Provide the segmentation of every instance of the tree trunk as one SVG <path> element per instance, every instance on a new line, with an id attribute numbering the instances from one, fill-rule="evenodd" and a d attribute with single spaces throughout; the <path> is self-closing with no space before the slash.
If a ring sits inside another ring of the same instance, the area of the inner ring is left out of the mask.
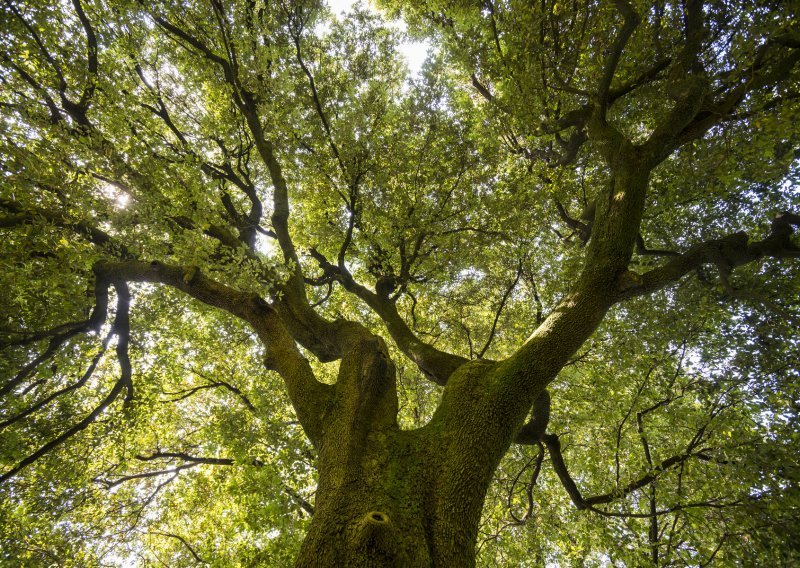
<path id="1" fill-rule="evenodd" d="M 497 365 L 478 361 L 463 366 L 449 380 L 440 409 L 429 424 L 415 431 L 400 431 L 396 423 L 397 405 L 395 371 L 382 340 L 365 332 L 352 341 L 341 362 L 334 401 L 326 414 L 326 426 L 319 448 L 319 478 L 315 514 L 296 564 L 301 567 L 468 566 L 475 565 L 475 545 L 482 506 L 494 472 L 531 404 L 517 400 L 517 416 L 498 416 L 497 397 L 487 386 Z"/>
<path id="2" fill-rule="evenodd" d="M 485 496 L 497 466 L 520 429 L 534 402 L 571 356 L 598 326 L 622 287 L 638 229 L 649 172 L 641 156 L 630 145 L 615 144 L 607 156 L 614 174 L 599 205 L 587 263 L 577 284 L 515 355 L 499 363 L 477 360 L 462 365 L 448 378 L 439 407 L 428 425 L 415 431 L 401 432 L 396 424 L 397 400 L 394 368 L 383 341 L 359 326 L 348 332 L 333 400 L 325 418 L 318 466 L 320 474 L 316 512 L 298 561 L 298 566 L 474 566 L 478 526 Z"/>

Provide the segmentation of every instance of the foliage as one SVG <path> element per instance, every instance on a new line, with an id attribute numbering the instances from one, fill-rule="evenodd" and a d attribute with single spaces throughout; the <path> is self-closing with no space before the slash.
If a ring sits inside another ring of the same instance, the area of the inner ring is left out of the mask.
<path id="1" fill-rule="evenodd" d="M 323 385 L 336 385 L 341 358 L 335 325 L 352 320 L 385 339 L 396 368 L 399 428 L 414 432 L 432 420 L 453 368 L 467 360 L 516 361 L 567 312 L 572 293 L 614 282 L 615 292 L 545 377 L 520 396 L 535 400 L 547 381 L 552 402 L 546 435 L 506 448 L 483 505 L 477 545 L 478 565 L 795 565 L 799 523 L 800 291 L 792 229 L 800 223 L 797 7 L 770 1 L 650 2 L 381 2 L 385 14 L 403 18 L 408 30 L 363 5 L 340 17 L 315 1 L 5 2 L 0 20 L 0 264 L 0 563 L 11 566 L 169 565 L 286 566 L 296 557 L 315 512 L 319 450 L 313 395 L 293 349 Z M 649 153 L 641 207 L 617 225 L 611 200 L 628 143 Z M 410 76 L 399 51 L 407 37 L 426 38 L 434 46 L 420 74 Z M 508 418 L 518 431 L 526 416 Z M 590 280 L 608 266 L 608 279 Z"/>

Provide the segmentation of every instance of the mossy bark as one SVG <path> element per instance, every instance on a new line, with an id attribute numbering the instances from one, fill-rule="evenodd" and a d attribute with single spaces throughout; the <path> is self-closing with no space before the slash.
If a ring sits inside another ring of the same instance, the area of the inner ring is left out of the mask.
<path id="1" fill-rule="evenodd" d="M 441 409 L 426 427 L 413 431 L 400 431 L 396 422 L 397 403 L 393 369 L 381 340 L 366 334 L 353 342 L 343 359 L 334 398 L 320 447 L 318 488 L 315 515 L 297 561 L 297 567 L 470 566 L 475 565 L 475 544 L 483 502 L 494 472 L 531 404 L 517 400 L 514 410 L 497 404 L 500 393 L 492 387 L 497 364 L 477 361 L 463 366 L 450 379 Z"/>
<path id="2" fill-rule="evenodd" d="M 361 328 L 352 330 L 352 337 L 345 338 L 340 372 L 332 400 L 322 421 L 316 513 L 298 559 L 298 566 L 405 566 L 474 567 L 478 526 L 486 493 L 498 464 L 520 430 L 535 400 L 595 329 L 618 298 L 638 230 L 649 171 L 643 162 L 647 159 L 629 144 L 618 141 L 606 148 L 613 175 L 599 205 L 587 262 L 580 279 L 520 350 L 503 362 L 473 361 L 462 364 L 448 377 L 439 407 L 428 425 L 415 431 L 400 431 L 396 422 L 397 400 L 394 369 L 382 340 Z"/>

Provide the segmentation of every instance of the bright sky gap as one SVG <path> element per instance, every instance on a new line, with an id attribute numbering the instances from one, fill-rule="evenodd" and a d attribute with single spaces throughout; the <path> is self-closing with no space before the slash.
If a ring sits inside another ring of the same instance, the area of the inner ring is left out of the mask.
<path id="1" fill-rule="evenodd" d="M 405 60 L 409 70 L 410 76 L 414 77 L 418 75 L 427 56 L 427 53 L 430 47 L 430 43 L 425 41 L 412 41 L 407 39 L 398 46 L 398 50 Z M 328 0 L 327 3 L 333 14 L 339 17 L 351 11 L 355 5 L 361 2 L 350 0 Z M 399 21 L 387 22 L 390 27 L 394 27 L 405 32 L 405 24 Z M 370 1 L 366 5 L 369 10 L 378 13 L 378 11 Z"/>

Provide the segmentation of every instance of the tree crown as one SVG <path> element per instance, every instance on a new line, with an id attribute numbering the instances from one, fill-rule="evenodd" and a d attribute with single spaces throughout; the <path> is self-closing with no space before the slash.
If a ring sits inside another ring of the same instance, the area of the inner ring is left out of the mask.
<path id="1" fill-rule="evenodd" d="M 410 2 L 390 1 L 337 16 L 319 2 L 7 2 L 2 6 L 0 137 L 1 304 L 0 520 L 8 547 L 2 561 L 100 563 L 167 558 L 169 565 L 287 563 L 294 556 L 314 509 L 317 454 L 343 394 L 348 356 L 366 335 L 383 337 L 398 383 L 368 399 L 390 426 L 412 432 L 447 431 L 457 410 L 486 393 L 534 409 L 529 421 L 509 404 L 492 407 L 520 433 L 507 441 L 484 507 L 478 547 L 482 563 L 554 562 L 703 564 L 717 559 L 734 564 L 756 557 L 791 563 L 797 554 L 780 541 L 796 538 L 798 369 L 796 239 L 798 216 L 798 19 L 795 7 L 775 2 Z M 398 47 L 409 37 L 426 38 L 433 47 L 419 75 L 409 75 Z M 496 370 L 474 392 L 463 386 L 481 364 Z M 550 522 L 526 523 L 535 509 Z M 404 31 L 384 17 L 403 17 Z"/>

